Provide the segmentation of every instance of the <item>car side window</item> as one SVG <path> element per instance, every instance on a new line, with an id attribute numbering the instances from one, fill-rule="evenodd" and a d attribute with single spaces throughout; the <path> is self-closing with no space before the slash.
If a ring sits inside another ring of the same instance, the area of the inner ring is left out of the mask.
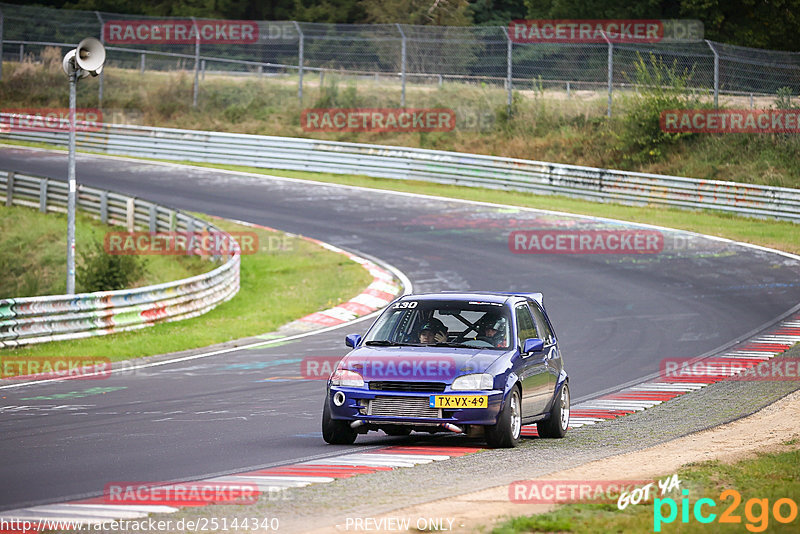
<path id="1" fill-rule="evenodd" d="M 525 339 L 539 337 L 535 326 L 527 306 L 523 304 L 517 307 L 515 312 L 518 330 L 518 344 L 521 348 L 524 343 Z"/>
<path id="2" fill-rule="evenodd" d="M 554 335 L 541 309 L 535 304 L 531 304 L 530 306 L 538 331 L 541 333 L 541 337 L 546 344 L 554 341 Z"/>

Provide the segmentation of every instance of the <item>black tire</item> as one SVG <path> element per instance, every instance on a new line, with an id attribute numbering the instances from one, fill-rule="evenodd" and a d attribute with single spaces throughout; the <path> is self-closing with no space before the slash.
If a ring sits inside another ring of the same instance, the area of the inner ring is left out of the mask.
<path id="1" fill-rule="evenodd" d="M 357 435 L 356 430 L 352 429 L 346 421 L 332 419 L 330 415 L 329 399 L 325 398 L 322 421 L 322 429 L 323 439 L 330 444 L 336 444 L 349 445 L 355 442 Z"/>
<path id="2" fill-rule="evenodd" d="M 514 387 L 506 400 L 505 404 L 498 417 L 497 424 L 485 427 L 486 441 L 491 448 L 512 448 L 517 446 L 520 441 L 521 427 L 521 406 L 520 393 L 518 388 Z"/>
<path id="3" fill-rule="evenodd" d="M 410 427 L 396 426 L 392 427 L 383 427 L 382 430 L 389 436 L 407 436 L 411 434 L 412 430 Z"/>
<path id="4" fill-rule="evenodd" d="M 570 413 L 570 396 L 568 384 L 566 382 L 562 387 L 561 391 L 554 403 L 550 413 L 550 419 L 537 423 L 537 428 L 539 436 L 545 438 L 563 438 L 567 431 Z"/>

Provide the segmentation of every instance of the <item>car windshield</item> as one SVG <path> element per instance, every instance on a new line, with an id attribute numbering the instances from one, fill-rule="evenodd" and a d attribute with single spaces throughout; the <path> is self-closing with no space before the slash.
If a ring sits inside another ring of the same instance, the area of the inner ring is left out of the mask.
<path id="1" fill-rule="evenodd" d="M 512 338 L 511 322 L 507 307 L 502 304 L 480 301 L 429 300 L 416 300 L 412 298 L 395 303 L 382 314 L 365 338 L 365 345 L 382 346 L 423 345 L 464 347 L 494 349 L 507 349 Z"/>

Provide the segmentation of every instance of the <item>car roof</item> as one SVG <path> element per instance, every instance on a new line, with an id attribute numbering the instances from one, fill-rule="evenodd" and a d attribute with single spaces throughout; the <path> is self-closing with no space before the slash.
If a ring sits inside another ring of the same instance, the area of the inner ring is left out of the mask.
<path id="1" fill-rule="evenodd" d="M 543 297 L 542 293 L 517 292 L 500 292 L 478 291 L 467 292 L 449 291 L 444 292 L 412 294 L 406 295 L 400 300 L 442 300 L 465 301 L 482 301 L 496 303 L 504 303 L 510 299 L 533 299 L 543 306 Z"/>

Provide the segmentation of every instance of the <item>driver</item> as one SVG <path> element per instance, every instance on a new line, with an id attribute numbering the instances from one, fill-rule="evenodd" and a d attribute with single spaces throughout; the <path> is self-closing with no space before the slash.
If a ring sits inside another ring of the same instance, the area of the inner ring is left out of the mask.
<path id="1" fill-rule="evenodd" d="M 432 318 L 424 323 L 420 331 L 419 338 L 419 343 L 426 344 L 443 343 L 447 341 L 447 329 L 441 321 L 435 318 Z"/>
<path id="2" fill-rule="evenodd" d="M 507 319 L 499 314 L 489 312 L 480 319 L 477 326 L 477 330 L 478 334 L 476 338 L 477 340 L 489 342 L 496 347 L 507 347 L 506 341 Z"/>

